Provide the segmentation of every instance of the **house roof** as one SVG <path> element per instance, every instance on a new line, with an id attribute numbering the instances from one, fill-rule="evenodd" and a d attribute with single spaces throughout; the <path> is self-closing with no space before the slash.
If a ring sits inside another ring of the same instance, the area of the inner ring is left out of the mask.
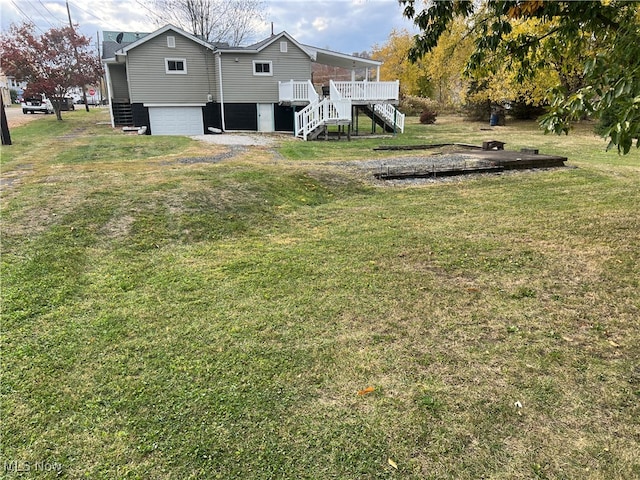
<path id="1" fill-rule="evenodd" d="M 240 54 L 247 53 L 257 53 L 263 50 L 275 42 L 285 38 L 306 53 L 312 61 L 322 64 L 350 69 L 359 68 L 379 67 L 382 62 L 332 51 L 299 43 L 287 32 L 283 31 L 251 45 L 231 47 L 224 43 L 210 43 L 175 26 L 169 24 L 149 34 L 137 33 L 135 37 L 129 36 L 125 33 L 121 39 L 121 44 L 106 38 L 103 44 L 103 60 L 113 60 L 118 55 L 126 55 L 128 51 L 165 33 L 170 30 L 191 40 L 213 51 L 224 53 Z"/>
<path id="2" fill-rule="evenodd" d="M 210 43 L 181 29 L 170 24 L 169 24 L 149 34 L 143 36 L 137 40 L 129 43 L 124 42 L 117 48 L 111 52 L 107 52 L 107 44 L 109 44 L 109 49 L 113 48 L 112 42 L 105 41 L 103 49 L 104 53 L 102 58 L 106 59 L 113 59 L 117 55 L 126 55 L 128 51 L 141 45 L 169 31 L 172 31 L 193 41 L 209 49 L 214 50 L 216 49 L 216 45 Z"/>
<path id="3" fill-rule="evenodd" d="M 123 42 L 119 43 L 114 41 L 108 40 L 104 40 L 102 46 L 102 59 L 114 59 L 117 51 L 124 47 L 129 45 L 134 42 Z"/>
<path id="4" fill-rule="evenodd" d="M 304 49 L 311 52 L 315 58 L 314 59 L 317 63 L 350 69 L 355 68 L 363 68 L 378 67 L 382 65 L 382 62 L 374 60 L 341 53 L 306 45 L 303 45 Z"/>
<path id="5" fill-rule="evenodd" d="M 221 48 L 217 49 L 222 53 L 256 53 L 261 51 L 275 42 L 285 38 L 306 53 L 313 60 L 315 60 L 313 52 L 309 51 L 306 47 L 298 42 L 290 35 L 286 31 L 282 31 L 263 40 L 248 46 L 242 47 L 235 47 Z"/>
<path id="6" fill-rule="evenodd" d="M 244 47 L 235 47 L 219 49 L 221 53 L 257 53 L 270 45 L 284 37 L 297 46 L 308 55 L 315 62 L 327 65 L 341 67 L 349 69 L 375 67 L 382 65 L 382 62 L 341 53 L 315 47 L 308 45 L 301 44 L 285 31 L 275 35 L 273 35 L 255 44 Z"/>

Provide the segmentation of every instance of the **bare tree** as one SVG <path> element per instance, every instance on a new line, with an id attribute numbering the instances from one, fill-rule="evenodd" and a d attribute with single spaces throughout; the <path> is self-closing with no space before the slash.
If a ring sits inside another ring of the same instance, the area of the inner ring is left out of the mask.
<path id="1" fill-rule="evenodd" d="M 262 0 L 153 0 L 157 9 L 154 18 L 157 24 L 171 23 L 210 42 L 226 42 L 233 46 L 237 46 L 255 34 L 262 18 L 265 7 Z"/>

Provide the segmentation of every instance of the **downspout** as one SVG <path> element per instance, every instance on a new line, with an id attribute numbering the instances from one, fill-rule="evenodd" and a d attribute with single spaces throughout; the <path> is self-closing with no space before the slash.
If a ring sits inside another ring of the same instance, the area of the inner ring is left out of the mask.
<path id="1" fill-rule="evenodd" d="M 107 81 L 107 87 L 109 102 L 109 108 L 111 123 L 112 128 L 115 128 L 115 121 L 113 111 L 113 104 L 112 89 L 110 72 L 109 68 L 109 64 L 105 62 L 105 74 Z"/>
<path id="2" fill-rule="evenodd" d="M 218 52 L 218 65 L 219 79 L 220 93 L 221 115 L 221 127 L 222 131 L 226 131 L 226 127 L 224 109 L 223 85 L 222 67 L 221 58 L 221 52 Z"/>

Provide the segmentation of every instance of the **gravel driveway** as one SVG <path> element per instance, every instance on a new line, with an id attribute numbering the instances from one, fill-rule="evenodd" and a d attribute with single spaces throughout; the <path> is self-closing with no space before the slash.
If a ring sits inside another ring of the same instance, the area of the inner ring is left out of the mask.
<path id="1" fill-rule="evenodd" d="M 282 139 L 291 138 L 291 135 L 280 134 L 276 133 L 265 134 L 253 133 L 232 133 L 226 132 L 226 133 L 191 136 L 190 138 L 201 141 L 220 145 L 241 146 L 269 146 L 273 145 Z"/>

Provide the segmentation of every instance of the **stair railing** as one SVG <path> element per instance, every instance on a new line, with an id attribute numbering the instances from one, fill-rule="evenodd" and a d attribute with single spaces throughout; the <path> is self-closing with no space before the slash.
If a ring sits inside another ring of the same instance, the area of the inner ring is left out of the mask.
<path id="1" fill-rule="evenodd" d="M 323 118 L 324 106 L 328 103 L 328 99 L 324 99 L 320 102 L 316 101 L 308 105 L 303 109 L 296 113 L 295 118 L 295 134 L 297 137 L 301 137 L 306 141 L 310 133 L 322 124 Z"/>
<path id="2" fill-rule="evenodd" d="M 295 135 L 302 138 L 306 141 L 311 133 L 319 127 L 332 122 L 351 121 L 351 101 L 348 99 L 332 100 L 326 98 L 321 101 L 312 103 L 295 114 Z"/>
<path id="3" fill-rule="evenodd" d="M 380 116 L 390 125 L 404 134 L 405 115 L 392 105 L 390 104 L 374 104 L 374 112 Z"/>

